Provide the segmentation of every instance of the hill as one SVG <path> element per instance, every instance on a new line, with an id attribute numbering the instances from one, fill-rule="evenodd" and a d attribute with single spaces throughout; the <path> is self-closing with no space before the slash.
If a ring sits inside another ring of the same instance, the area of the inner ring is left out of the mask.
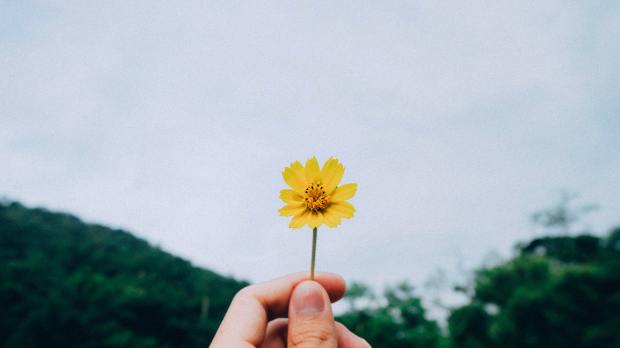
<path id="1" fill-rule="evenodd" d="M 22 348 L 41 347 L 207 347 L 234 294 L 246 283 L 193 266 L 187 261 L 167 253 L 124 231 L 86 223 L 71 215 L 24 207 L 19 202 L 0 202 L 0 347 Z M 601 236 L 586 232 L 576 235 L 547 235 L 517 245 L 513 256 L 496 264 L 480 267 L 471 274 L 470 281 L 464 284 L 447 281 L 446 285 L 466 295 L 467 303 L 454 307 L 442 306 L 451 311 L 445 328 L 427 317 L 426 309 L 415 288 L 406 282 L 387 287 L 383 293 L 374 293 L 372 287 L 357 283 L 350 284 L 346 300 L 350 307 L 337 319 L 377 348 L 388 347 L 483 348 L 500 347 L 513 348 L 564 347 L 587 348 L 620 348 L 620 226 Z"/>
<path id="2" fill-rule="evenodd" d="M 246 284 L 194 266 L 187 261 L 167 253 L 124 231 L 84 222 L 72 215 L 25 207 L 17 202 L 0 202 L 0 307 L 3 313 L 0 319 L 0 347 L 207 347 L 234 293 Z"/>

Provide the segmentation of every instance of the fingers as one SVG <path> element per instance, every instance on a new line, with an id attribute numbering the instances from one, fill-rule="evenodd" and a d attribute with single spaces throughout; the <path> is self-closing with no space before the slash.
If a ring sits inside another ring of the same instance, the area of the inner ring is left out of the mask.
<path id="1" fill-rule="evenodd" d="M 330 302 L 328 295 L 324 288 L 318 283 L 314 281 L 304 281 L 295 288 L 291 296 L 289 309 L 288 344 L 288 348 L 337 348 L 336 329 Z"/>
<path id="2" fill-rule="evenodd" d="M 343 348 L 371 348 L 370 344 L 364 339 L 358 336 L 353 333 L 347 328 L 342 324 L 338 322 L 335 323 L 337 337 L 338 347 Z"/>
<path id="3" fill-rule="evenodd" d="M 288 319 L 284 318 L 278 318 L 268 323 L 266 333 L 261 348 L 286 348 L 287 340 Z M 339 322 L 335 322 L 337 342 L 339 348 L 371 348 L 370 344 L 364 339 L 354 334 L 345 326 Z"/>
<path id="4" fill-rule="evenodd" d="M 211 344 L 212 348 L 227 347 L 252 347 L 259 346 L 263 341 L 268 321 L 275 318 L 286 316 L 290 297 L 296 285 L 307 278 L 307 273 L 298 273 L 267 282 L 249 286 L 241 290 L 234 298 Z M 344 280 L 338 275 L 326 273 L 318 273 L 315 278 L 316 282 L 320 283 L 327 292 L 330 301 L 336 301 L 343 296 L 345 289 Z"/>
<path id="5" fill-rule="evenodd" d="M 284 318 L 280 318 L 273 320 L 268 323 L 265 336 L 261 346 L 261 348 L 286 348 L 286 347 L 288 320 Z"/>

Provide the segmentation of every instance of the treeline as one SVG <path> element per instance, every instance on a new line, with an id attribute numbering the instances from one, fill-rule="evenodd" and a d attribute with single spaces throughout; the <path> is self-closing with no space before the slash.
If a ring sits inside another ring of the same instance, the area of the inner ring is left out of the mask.
<path id="1" fill-rule="evenodd" d="M 0 339 L 0 347 L 187 347 L 207 347 L 235 292 L 247 284 L 193 266 L 188 262 L 158 249 L 124 231 L 85 223 L 70 215 L 50 212 L 43 209 L 29 209 L 16 202 L 2 202 L 0 206 Z"/>
<path id="2" fill-rule="evenodd" d="M 27 208 L 18 203 L 4 201 L 0 206 L 0 347 L 207 347 L 232 297 L 246 283 L 195 267 L 186 261 L 158 249 L 124 231 L 85 223 L 70 215 Z M 620 347 L 620 227 L 603 237 L 589 235 L 544 237 L 519 245 L 513 258 L 495 266 L 482 268 L 476 271 L 471 284 L 457 284 L 456 289 L 469 297 L 465 305 L 451 309 L 446 326 L 429 319 L 423 304 L 413 287 L 405 283 L 389 288 L 379 296 L 362 284 L 354 284 L 348 291 L 349 310 L 337 318 L 370 342 L 374 348 L 391 347 L 483 348 L 490 347 L 555 347 L 596 348 Z"/>
<path id="3" fill-rule="evenodd" d="M 446 330 L 440 330 L 435 322 L 428 320 L 420 300 L 407 283 L 387 289 L 382 296 L 376 296 L 367 287 L 358 284 L 354 287 L 349 311 L 338 319 L 370 342 L 374 348 L 427 347 L 484 348 L 498 347 L 507 348 L 620 348 L 620 228 L 615 228 L 604 238 L 589 235 L 549 237 L 539 238 L 517 247 L 517 256 L 494 267 L 482 268 L 475 272 L 473 284 L 455 286 L 455 291 L 465 292 L 469 299 L 467 304 L 451 309 Z M 357 309 L 355 302 L 370 304 Z"/>

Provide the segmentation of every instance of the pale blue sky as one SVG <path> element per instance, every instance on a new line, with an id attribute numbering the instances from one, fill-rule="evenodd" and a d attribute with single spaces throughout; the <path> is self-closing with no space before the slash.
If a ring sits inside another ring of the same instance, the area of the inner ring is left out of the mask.
<path id="1" fill-rule="evenodd" d="M 507 257 L 514 242 L 534 236 L 528 214 L 549 204 L 563 188 L 581 193 L 585 202 L 599 203 L 603 208 L 590 217 L 592 228 L 602 232 L 620 220 L 620 2 L 552 1 L 525 2 L 333 2 L 217 2 L 100 1 L 50 2 L 0 1 L 0 194 L 31 204 L 72 212 L 90 221 L 122 227 L 202 266 L 255 281 L 309 268 L 310 231 L 290 231 L 287 220 L 278 216 L 278 191 L 285 186 L 279 173 L 289 162 L 315 155 L 322 161 L 332 154 L 346 164 L 345 180 L 358 182 L 357 216 L 336 230 L 320 230 L 318 268 L 376 284 L 408 278 L 420 285 L 438 266 L 454 271 L 459 260 L 474 268 L 492 249 Z"/>

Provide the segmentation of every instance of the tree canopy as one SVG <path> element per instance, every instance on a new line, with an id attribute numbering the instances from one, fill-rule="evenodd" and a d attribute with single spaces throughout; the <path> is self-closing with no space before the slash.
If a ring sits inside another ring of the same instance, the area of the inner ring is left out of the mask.
<path id="1" fill-rule="evenodd" d="M 0 318 L 0 347 L 207 347 L 232 297 L 245 283 L 192 266 L 189 262 L 158 249 L 124 231 L 86 223 L 71 215 L 51 212 L 41 209 L 29 209 L 16 202 L 6 202 L 0 205 L 0 306 L 3 312 Z"/>
<path id="2" fill-rule="evenodd" d="M 71 215 L 26 207 L 16 202 L 0 202 L 0 309 L 0 346 L 20 348 L 37 347 L 207 347 L 233 296 L 246 283 L 194 266 L 187 261 L 167 253 L 124 231 L 94 224 L 88 224 Z M 515 256 L 498 264 L 476 270 L 471 284 L 459 285 L 468 296 L 467 302 L 450 310 L 446 326 L 428 318 L 427 309 L 413 287 L 407 282 L 387 287 L 383 293 L 375 294 L 372 287 L 359 283 L 350 284 L 345 300 L 349 306 L 337 319 L 370 342 L 374 348 L 424 347 L 449 348 L 532 347 L 619 348 L 620 342 L 620 227 L 603 237 L 585 233 L 578 235 L 556 234 L 543 236 L 517 245 Z"/>

